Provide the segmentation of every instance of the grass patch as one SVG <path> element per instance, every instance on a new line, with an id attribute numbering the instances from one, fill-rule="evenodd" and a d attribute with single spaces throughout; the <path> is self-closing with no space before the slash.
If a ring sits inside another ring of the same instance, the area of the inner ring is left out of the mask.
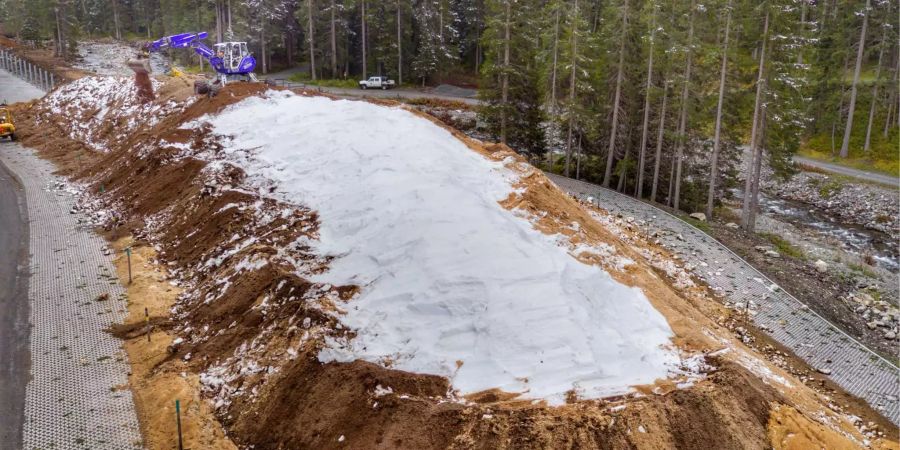
<path id="1" fill-rule="evenodd" d="M 723 222 L 729 222 L 738 223 L 740 220 L 740 216 L 734 209 L 724 206 L 719 206 L 714 208 L 713 215 Z"/>
<path id="2" fill-rule="evenodd" d="M 322 79 L 312 80 L 307 73 L 295 73 L 288 77 L 289 81 L 307 84 L 308 85 L 325 87 L 344 88 L 359 88 L 358 80 L 352 79 Z"/>
<path id="3" fill-rule="evenodd" d="M 781 255 L 789 256 L 801 260 L 807 260 L 806 256 L 801 249 L 795 246 L 780 236 L 772 233 L 760 233 L 760 235 L 769 241 Z"/>
<path id="4" fill-rule="evenodd" d="M 841 191 L 843 184 L 840 180 L 834 179 L 830 179 L 826 182 L 821 184 L 818 188 L 819 195 L 825 199 L 829 199 Z"/>
<path id="5" fill-rule="evenodd" d="M 711 232 L 711 228 L 708 222 L 698 220 L 688 216 L 682 216 L 681 218 L 685 221 L 689 223 L 693 226 L 709 234 Z"/>
<path id="6" fill-rule="evenodd" d="M 864 265 L 853 263 L 849 263 L 847 266 L 850 270 L 865 277 L 874 279 L 878 277 L 874 271 L 868 267 Z"/>
<path id="7" fill-rule="evenodd" d="M 872 133 L 870 151 L 866 154 L 864 150 L 867 114 L 869 109 L 865 106 L 864 115 L 858 112 L 849 144 L 849 158 L 841 158 L 834 156 L 839 153 L 844 133 L 840 132 L 835 134 L 833 143 L 831 133 L 820 133 L 809 138 L 801 147 L 799 154 L 809 158 L 857 169 L 882 173 L 896 177 L 900 171 L 900 154 L 897 150 L 900 146 L 900 132 L 896 126 L 891 127 L 887 137 L 882 135 L 883 119 L 876 116 Z"/>

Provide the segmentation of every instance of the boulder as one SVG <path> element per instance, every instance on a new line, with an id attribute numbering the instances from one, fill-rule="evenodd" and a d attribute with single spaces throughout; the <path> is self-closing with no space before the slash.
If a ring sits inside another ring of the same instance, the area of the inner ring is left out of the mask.
<path id="1" fill-rule="evenodd" d="M 696 212 L 691 214 L 688 216 L 699 221 L 704 222 L 707 220 L 706 216 L 704 213 Z"/>
<path id="2" fill-rule="evenodd" d="M 758 245 L 760 246 L 755 246 L 755 250 L 762 252 L 765 252 L 771 250 L 771 248 L 770 246 Z"/>
<path id="3" fill-rule="evenodd" d="M 828 270 L 828 264 L 825 262 L 821 260 L 815 260 L 814 265 L 817 271 L 821 273 L 826 273 Z"/>
<path id="4" fill-rule="evenodd" d="M 765 252 L 765 256 L 773 258 L 780 258 L 780 254 L 777 252 L 773 250 L 768 250 Z"/>
<path id="5" fill-rule="evenodd" d="M 739 225 L 733 222 L 728 222 L 730 223 L 726 223 L 725 226 L 732 229 L 738 229 L 739 227 Z"/>

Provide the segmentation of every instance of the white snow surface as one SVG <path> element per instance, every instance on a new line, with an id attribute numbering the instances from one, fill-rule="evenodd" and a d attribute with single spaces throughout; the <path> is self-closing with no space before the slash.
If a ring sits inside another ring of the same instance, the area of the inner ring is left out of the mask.
<path id="1" fill-rule="evenodd" d="M 402 370 L 448 377 L 461 395 L 496 388 L 556 404 L 564 403 L 567 392 L 573 389 L 580 398 L 596 398 L 630 392 L 630 387 L 666 377 L 681 361 L 669 338 L 673 335 L 664 317 L 655 310 L 640 290 L 620 284 L 601 268 L 580 263 L 553 237 L 535 230 L 527 217 L 520 217 L 497 204 L 514 192 L 517 173 L 472 151 L 444 129 L 405 110 L 362 102 L 300 96 L 289 92 L 269 91 L 266 96 L 246 99 L 213 116 L 201 118 L 191 126 L 208 121 L 224 142 L 226 159 L 243 169 L 261 193 L 317 210 L 320 221 L 320 240 L 314 243 L 317 253 L 334 256 L 327 273 L 303 275 L 319 283 L 361 286 L 360 294 L 341 307 L 340 322 L 357 333 L 353 340 L 331 339 L 319 355 L 320 362 L 366 360 Z"/>

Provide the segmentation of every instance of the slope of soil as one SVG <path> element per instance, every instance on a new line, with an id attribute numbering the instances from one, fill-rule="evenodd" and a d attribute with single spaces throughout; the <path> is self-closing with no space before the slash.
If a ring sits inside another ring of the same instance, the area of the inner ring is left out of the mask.
<path id="1" fill-rule="evenodd" d="M 449 378 L 408 372 L 365 361 L 320 363 L 319 356 L 329 337 L 353 335 L 341 324 L 339 311 L 359 295 L 360 286 L 316 283 L 336 256 L 318 253 L 315 245 L 323 228 L 318 212 L 303 206 L 303 197 L 290 202 L 276 198 L 225 157 L 227 143 L 207 126 L 180 127 L 248 97 L 266 95 L 264 85 L 234 83 L 213 99 L 149 104 L 146 111 L 169 109 L 156 120 L 140 121 L 123 113 L 116 120 L 129 127 L 126 134 L 96 113 L 118 101 L 114 92 L 99 92 L 93 106 L 69 112 L 97 127 L 72 136 L 68 122 L 52 105 L 63 98 L 53 96 L 20 113 L 25 144 L 38 148 L 86 191 L 83 207 L 95 212 L 97 224 L 155 248 L 158 261 L 181 291 L 171 312 L 159 308 L 150 321 L 177 339 L 166 357 L 154 361 L 154 374 L 186 372 L 188 381 L 198 376 L 203 394 L 236 445 L 258 449 L 309 448 L 770 448 L 779 437 L 810 426 L 800 420 L 784 420 L 772 431 L 773 405 L 789 405 L 806 419 L 843 436 L 854 446 L 862 446 L 865 438 L 846 417 L 831 410 L 826 399 L 740 343 L 718 319 L 729 314 L 677 268 L 665 251 L 616 233 L 503 146 L 485 145 L 448 130 L 476 154 L 517 174 L 521 183 L 501 205 L 531 217 L 534 229 L 560 238 L 581 263 L 603 267 L 615 281 L 640 289 L 674 332 L 673 344 L 692 358 L 684 359 L 694 377 L 683 384 L 663 379 L 623 396 L 582 401 L 573 393 L 561 407 L 521 399 L 496 389 L 462 397 L 452 392 Z M 127 338 L 146 339 L 143 335 L 118 330 Z M 301 277 L 295 269 L 300 261 L 308 271 Z"/>

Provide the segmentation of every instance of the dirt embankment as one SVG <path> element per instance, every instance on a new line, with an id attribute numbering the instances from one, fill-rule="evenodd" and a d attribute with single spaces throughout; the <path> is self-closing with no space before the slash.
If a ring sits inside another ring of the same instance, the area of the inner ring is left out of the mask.
<path id="1" fill-rule="evenodd" d="M 636 242 L 625 242 L 591 217 L 588 211 L 519 159 L 508 164 L 521 174 L 523 194 L 510 197 L 503 205 L 543 215 L 535 226 L 548 233 L 563 233 L 573 242 L 604 242 L 636 263 L 624 269 L 608 268 L 617 280 L 642 288 L 655 307 L 667 317 L 682 351 L 706 355 L 707 376 L 684 389 L 665 382 L 641 388 L 637 395 L 572 403 L 559 407 L 515 399 L 507 394 L 491 391 L 461 399 L 450 393 L 446 378 L 398 371 L 366 362 L 321 364 L 317 357 L 325 336 L 346 333 L 327 311 L 342 308 L 356 292 L 355 286 L 318 285 L 298 276 L 293 269 L 296 262 L 324 270 L 329 260 L 314 253 L 306 242 L 317 238 L 318 218 L 315 211 L 265 198 L 244 188 L 245 173 L 235 167 L 198 154 L 215 155 L 222 147 L 205 128 L 180 129 L 181 125 L 266 90 L 259 84 L 232 84 L 213 99 L 201 98 L 175 113 L 134 127 L 122 138 L 114 125 L 91 137 L 109 144 L 106 154 L 91 150 L 97 142 L 80 142 L 71 135 L 71 120 L 41 103 L 20 112 L 23 142 L 58 164 L 61 171 L 92 190 L 83 207 L 113 212 L 100 221 L 115 240 L 133 236 L 139 262 L 138 285 L 129 290 L 133 310 L 128 323 L 116 331 L 123 337 L 135 368 L 131 380 L 148 443 L 165 449 L 164 421 L 149 411 L 177 396 L 188 400 L 194 418 L 191 448 L 229 448 L 217 426 L 206 419 L 214 413 L 236 445 L 264 449 L 305 448 L 735 448 L 768 448 L 797 434 L 809 435 L 809 442 L 835 442 L 857 448 L 864 437 L 845 420 L 824 406 L 824 399 L 782 370 L 762 360 L 713 319 L 728 313 L 696 286 L 675 290 L 673 280 L 654 269 Z M 456 133 L 471 149 L 489 158 L 504 161 L 513 154 L 503 146 L 484 145 Z M 148 307 L 155 329 L 147 345 L 141 305 Z M 99 109 L 78 112 L 83 119 L 98 121 Z M 606 259 L 585 257 L 587 263 L 606 264 Z M 777 413 L 791 407 L 797 414 Z M 199 402 L 197 392 L 210 403 Z"/>

